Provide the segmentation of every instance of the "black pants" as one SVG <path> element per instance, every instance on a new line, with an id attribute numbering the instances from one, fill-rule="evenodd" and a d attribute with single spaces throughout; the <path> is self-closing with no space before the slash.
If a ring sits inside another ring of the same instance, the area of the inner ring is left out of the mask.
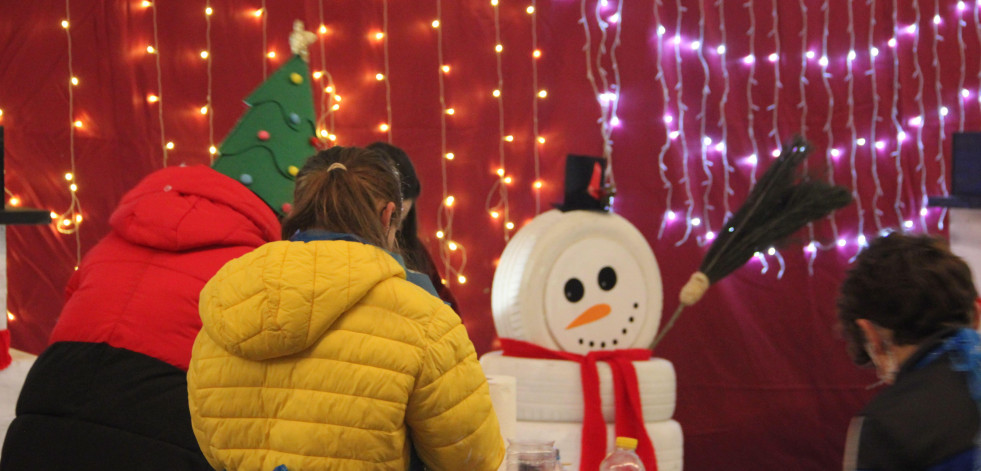
<path id="1" fill-rule="evenodd" d="M 101 344 L 74 342 L 60 342 L 51 346 L 39 356 L 28 375 L 17 404 L 17 416 L 9 428 L 0 457 L 0 471 L 43 470 L 212 470 L 199 449 L 191 428 L 187 397 L 186 372 L 169 364 L 142 354 Z"/>

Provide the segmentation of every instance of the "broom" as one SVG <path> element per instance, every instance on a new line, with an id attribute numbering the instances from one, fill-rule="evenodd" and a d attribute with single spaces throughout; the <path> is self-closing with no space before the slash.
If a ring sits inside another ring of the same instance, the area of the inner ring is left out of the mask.
<path id="1" fill-rule="evenodd" d="M 796 136 L 783 146 L 780 156 L 773 162 L 747 196 L 746 200 L 719 232 L 706 254 L 699 268 L 681 290 L 679 305 L 650 347 L 652 351 L 673 326 L 685 307 L 693 305 L 699 300 L 710 285 L 715 283 L 746 263 L 755 253 L 768 249 L 797 231 L 808 223 L 819 219 L 852 202 L 851 194 L 844 188 L 819 181 L 809 180 L 799 175 L 797 169 L 811 151 L 810 145 L 800 136 Z"/>

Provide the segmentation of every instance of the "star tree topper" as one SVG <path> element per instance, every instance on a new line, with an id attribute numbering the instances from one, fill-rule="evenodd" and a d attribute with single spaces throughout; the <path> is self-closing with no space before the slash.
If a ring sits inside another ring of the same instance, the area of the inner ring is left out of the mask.
<path id="1" fill-rule="evenodd" d="M 316 34 L 305 30 L 303 21 L 299 20 L 295 20 L 294 23 L 293 30 L 289 37 L 289 43 L 292 53 L 300 56 L 305 62 L 309 62 L 309 53 L 307 47 L 316 41 Z"/>

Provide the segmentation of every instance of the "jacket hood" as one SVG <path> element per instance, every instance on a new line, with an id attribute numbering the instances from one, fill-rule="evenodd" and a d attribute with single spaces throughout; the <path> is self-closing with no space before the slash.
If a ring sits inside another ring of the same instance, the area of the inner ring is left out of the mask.
<path id="1" fill-rule="evenodd" d="M 306 349 L 322 337 L 338 318 L 361 300 L 377 285 L 392 278 L 405 278 L 405 270 L 393 257 L 378 247 L 358 242 L 337 240 L 305 242 L 280 241 L 269 243 L 226 264 L 205 286 L 201 293 L 199 307 L 204 331 L 219 345 L 232 354 L 254 360 L 262 360 L 295 354 Z"/>
<path id="2" fill-rule="evenodd" d="M 257 246 L 266 242 L 280 239 L 280 225 L 273 211 L 259 198 L 241 183 L 206 166 L 195 165 L 164 168 L 149 175 L 123 196 L 119 205 L 110 218 L 112 230 L 131 243 L 169 251 L 183 251 L 218 245 L 246 245 Z"/>

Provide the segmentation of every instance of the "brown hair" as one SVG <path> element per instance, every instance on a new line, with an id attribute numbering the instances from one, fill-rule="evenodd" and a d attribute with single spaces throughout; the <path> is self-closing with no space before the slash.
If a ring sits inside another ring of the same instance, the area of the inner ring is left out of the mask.
<path id="1" fill-rule="evenodd" d="M 917 236 L 895 233 L 874 240 L 860 253 L 841 286 L 837 303 L 838 315 L 853 361 L 860 365 L 867 364 L 870 360 L 864 349 L 865 339 L 855 320 L 866 319 L 893 332 L 895 342 L 900 345 L 916 345 L 932 335 L 948 327 L 966 327 L 970 325 L 975 311 L 974 302 L 978 295 L 972 280 L 970 268 L 961 258 L 951 253 L 945 241 L 931 236 Z"/>
<path id="2" fill-rule="evenodd" d="M 355 235 L 374 245 L 391 250 L 396 247 L 389 247 L 385 229 L 380 220 L 380 213 L 388 202 L 396 204 L 391 223 L 397 226 L 401 215 L 402 200 L 398 173 L 389 161 L 375 152 L 363 148 L 335 146 L 311 156 L 296 177 L 293 208 L 282 222 L 283 239 L 289 239 L 298 231 L 318 229 Z"/>

